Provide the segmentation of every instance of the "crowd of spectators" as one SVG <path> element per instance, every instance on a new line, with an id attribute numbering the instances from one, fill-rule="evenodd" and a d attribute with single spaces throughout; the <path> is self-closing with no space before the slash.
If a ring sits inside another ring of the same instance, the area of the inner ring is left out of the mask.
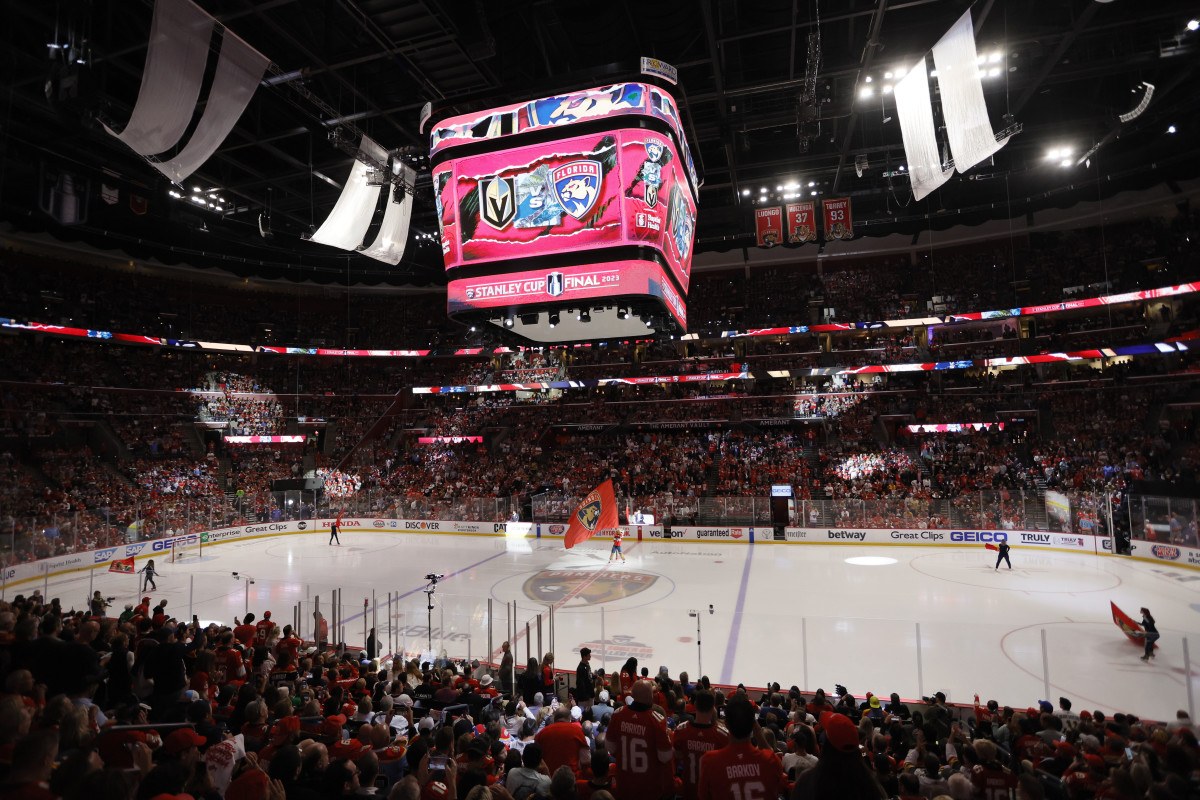
<path id="1" fill-rule="evenodd" d="M 1014 707 L 991 700 L 968 706 L 949 706 L 943 693 L 907 702 L 898 694 L 804 691 L 775 682 L 759 689 L 721 685 L 661 666 L 654 676 L 633 657 L 613 672 L 592 668 L 586 647 L 574 672 L 559 669 L 551 652 L 516 670 L 506 641 L 498 666 L 425 653 L 418 659 L 383 652 L 373 630 L 362 648 L 328 647 L 325 620 L 315 616 L 316 641 L 305 641 L 290 625 L 278 626 L 270 611 L 222 621 L 177 620 L 164 601 L 149 595 L 114 617 L 99 594 L 82 610 L 35 593 L 0 603 L 0 793 L 15 800 L 188 797 L 215 800 L 385 797 L 391 800 L 686 800 L 693 798 L 967 800 L 974 798 L 1184 800 L 1200 793 L 1200 751 L 1196 727 L 1185 710 L 1167 723 L 1079 708 L 1067 698 Z"/>

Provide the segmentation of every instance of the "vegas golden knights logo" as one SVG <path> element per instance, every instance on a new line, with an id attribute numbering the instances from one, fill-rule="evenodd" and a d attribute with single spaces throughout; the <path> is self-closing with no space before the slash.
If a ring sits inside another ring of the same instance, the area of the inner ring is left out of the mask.
<path id="1" fill-rule="evenodd" d="M 480 181 L 478 188 L 481 219 L 495 229 L 502 229 L 508 226 L 516 216 L 517 208 L 515 179 L 511 177 L 492 177 Z"/>

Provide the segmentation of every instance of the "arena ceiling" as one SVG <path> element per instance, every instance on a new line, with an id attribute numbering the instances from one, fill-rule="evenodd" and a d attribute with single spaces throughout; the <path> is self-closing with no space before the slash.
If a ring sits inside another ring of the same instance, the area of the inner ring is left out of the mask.
<path id="1" fill-rule="evenodd" d="M 99 127 L 104 119 L 124 124 L 138 94 L 153 4 L 126 0 L 9 1 L 3 45 L 4 104 L 0 195 L 4 217 L 14 228 L 112 247 L 135 255 L 252 275 L 343 283 L 437 284 L 443 282 L 439 248 L 419 235 L 436 231 L 424 136 L 417 134 L 419 110 L 426 101 L 459 113 L 628 77 L 639 56 L 654 56 L 679 67 L 681 108 L 703 180 L 697 238 L 699 252 L 752 246 L 754 197 L 795 182 L 824 196 L 851 196 L 858 232 L 873 236 L 976 223 L 1195 177 L 1198 171 L 1197 39 L 1187 23 L 1200 15 L 1199 3 L 1074 0 L 822 0 L 615 0 L 597 5 L 533 0 L 201 0 L 199 5 L 273 61 L 267 79 L 220 150 L 188 181 L 226 197 L 222 213 L 201 211 L 170 197 L 171 184 Z M 1016 124 L 1021 130 L 995 157 L 915 203 L 904 176 L 885 176 L 905 162 L 888 76 L 924 54 L 968 7 L 973 13 L 979 52 L 986 60 L 985 94 L 996 131 Z M 365 133 L 388 148 L 419 158 L 412 242 L 398 268 L 302 240 L 301 236 L 332 207 L 351 162 L 329 137 L 337 129 L 345 137 Z M 38 185 L 45 168 L 72 170 L 91 183 L 87 222 L 63 227 L 38 209 Z M 1121 121 L 1146 96 L 1146 83 L 1155 86 L 1149 103 L 1136 119 Z M 146 197 L 145 214 L 131 213 L 129 194 Z M 119 190 L 115 204 L 99 198 L 102 184 Z M 269 218 L 272 237 L 261 236 L 259 217 Z"/>

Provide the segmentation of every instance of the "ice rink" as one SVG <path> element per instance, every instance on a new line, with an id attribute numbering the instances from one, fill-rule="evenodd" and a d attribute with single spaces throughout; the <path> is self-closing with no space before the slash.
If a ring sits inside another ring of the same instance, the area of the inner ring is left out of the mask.
<path id="1" fill-rule="evenodd" d="M 864 546 L 763 543 L 750 546 L 625 540 L 627 563 L 608 563 L 608 542 L 592 541 L 567 552 L 559 540 L 411 533 L 341 533 L 341 547 L 327 545 L 327 531 L 207 545 L 200 555 L 175 563 L 158 558 L 158 592 L 179 619 L 191 608 L 202 619 L 229 623 L 248 608 L 259 616 L 268 609 L 280 625 L 292 622 L 299 603 L 305 638 L 311 638 L 314 603 L 329 619 L 331 590 L 342 589 L 345 641 L 356 646 L 363 642 L 364 600 L 385 652 L 392 645 L 414 656 L 427 648 L 426 573 L 444 573 L 434 598 L 432 645 L 454 657 L 484 657 L 489 648 L 488 598 L 493 599 L 492 646 L 498 650 L 508 624 L 507 603 L 518 605 L 517 664 L 550 645 L 550 610 L 553 606 L 557 667 L 574 669 L 582 645 L 593 648 L 593 666 L 615 669 L 633 654 L 642 666 L 708 674 L 713 682 L 761 687 L 771 680 L 808 691 L 842 682 L 853 694 L 898 692 L 907 699 L 944 691 L 951 702 L 970 703 L 974 693 L 1022 708 L 1045 697 L 1043 664 L 1048 665 L 1051 701 L 1065 694 L 1080 708 L 1130 712 L 1164 721 L 1189 704 L 1184 640 L 1190 637 L 1192 691 L 1200 697 L 1200 573 L 1121 558 L 1013 548 L 1013 570 L 993 571 L 994 554 L 979 547 Z M 1162 634 L 1157 659 L 1147 663 L 1111 621 L 1110 600 L 1135 617 L 1140 606 L 1151 608 Z M 138 597 L 133 577 L 97 571 L 89 578 L 120 607 Z M 77 607 L 87 597 L 89 575 L 78 573 L 49 581 L 49 594 Z M 700 610 L 702 646 L 697 648 L 697 624 L 688 611 Z M 535 618 L 544 615 L 540 641 Z"/>

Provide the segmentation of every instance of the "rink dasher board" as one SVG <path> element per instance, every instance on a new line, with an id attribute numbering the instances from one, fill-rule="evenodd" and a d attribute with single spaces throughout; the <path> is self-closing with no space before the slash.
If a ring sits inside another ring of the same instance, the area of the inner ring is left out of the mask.
<path id="1" fill-rule="evenodd" d="M 1037 531 L 969 531 L 910 529 L 818 528 L 786 527 L 783 540 L 773 540 L 773 529 L 765 526 L 726 527 L 676 526 L 668 531 L 662 525 L 621 526 L 627 541 L 674 541 L 690 543 L 751 544 L 784 544 L 981 547 L 988 543 L 1008 542 L 1013 549 L 1040 549 L 1111 556 L 1111 540 L 1105 536 Z M 209 547 L 227 542 L 296 534 L 328 535 L 332 518 L 250 524 L 131 543 L 4 567 L 3 574 L 5 588 L 90 569 L 107 570 L 111 560 L 133 558 L 139 560 L 169 555 L 174 544 L 199 544 Z M 350 518 L 341 520 L 339 532 L 450 534 L 519 538 L 561 538 L 566 532 L 567 524 L 539 523 Z M 1200 549 L 1152 542 L 1133 541 L 1132 559 L 1200 570 Z M 611 531 L 598 531 L 592 538 L 611 538 Z"/>

